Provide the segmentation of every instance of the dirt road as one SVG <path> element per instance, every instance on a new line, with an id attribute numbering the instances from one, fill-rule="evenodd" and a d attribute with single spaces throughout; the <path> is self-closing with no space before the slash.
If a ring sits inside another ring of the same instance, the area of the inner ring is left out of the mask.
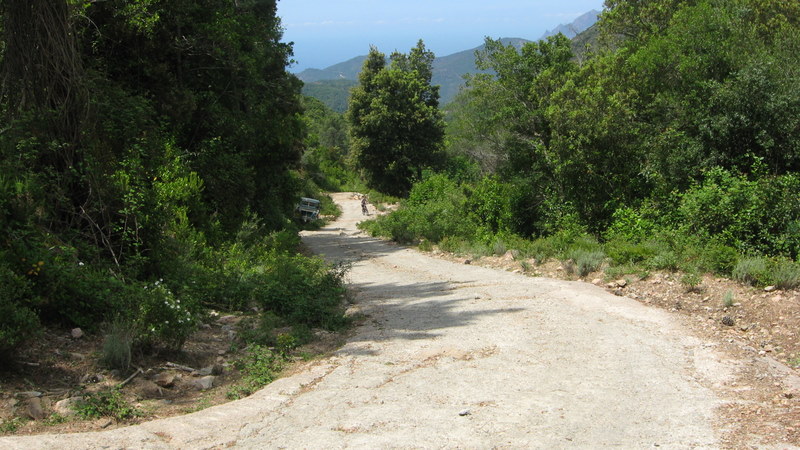
<path id="1" fill-rule="evenodd" d="M 186 416 L 160 420 L 133 427 L 79 435 L 0 438 L 1 448 L 203 448 L 233 445 L 249 448 L 511 447 L 516 448 L 610 447 L 719 448 L 714 411 L 725 402 L 715 394 L 715 387 L 731 378 L 731 365 L 665 313 L 588 284 L 543 279 L 440 260 L 359 234 L 355 224 L 362 219 L 359 201 L 344 193 L 334 196 L 344 209 L 343 217 L 323 230 L 304 235 L 306 245 L 332 260 L 353 262 L 350 278 L 355 305 L 368 319 L 334 356 L 310 364 L 306 370 L 273 383 L 251 397 Z"/>

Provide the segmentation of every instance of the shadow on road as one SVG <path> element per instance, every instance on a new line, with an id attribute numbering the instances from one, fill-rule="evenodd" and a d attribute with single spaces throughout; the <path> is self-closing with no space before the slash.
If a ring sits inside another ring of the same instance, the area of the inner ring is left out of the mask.
<path id="1" fill-rule="evenodd" d="M 351 288 L 358 294 L 358 304 L 362 306 L 372 326 L 350 339 L 351 342 L 376 342 L 398 340 L 419 340 L 434 339 L 444 334 L 447 329 L 470 326 L 485 316 L 503 314 L 513 314 L 526 310 L 522 308 L 484 308 L 478 307 L 465 310 L 463 304 L 469 302 L 490 302 L 457 291 L 455 286 L 446 282 L 437 282 L 421 283 L 410 282 L 408 283 L 352 283 Z M 343 349 L 340 353 L 352 355 L 376 355 L 376 351 L 357 347 Z"/>
<path id="2" fill-rule="evenodd" d="M 404 249 L 404 247 L 375 238 L 359 235 L 339 235 L 344 231 L 337 231 L 330 233 L 309 234 L 303 237 L 304 243 L 316 253 L 332 263 L 337 263 L 383 257 Z"/>
<path id="3" fill-rule="evenodd" d="M 397 340 L 431 340 L 443 335 L 449 329 L 476 325 L 482 317 L 501 314 L 514 314 L 525 309 L 519 308 L 488 308 L 489 300 L 480 298 L 468 287 L 472 282 L 463 280 L 459 282 L 439 281 L 420 281 L 431 276 L 421 268 L 416 266 L 416 259 L 403 258 L 395 263 L 401 267 L 384 279 L 375 278 L 376 272 L 384 271 L 394 263 L 392 258 L 376 264 L 377 271 L 366 270 L 373 281 L 349 279 L 348 287 L 357 299 L 356 303 L 367 318 L 367 326 L 360 327 L 356 335 L 349 339 L 351 344 L 339 351 L 343 354 L 358 355 L 375 355 L 377 351 L 361 344 Z M 347 200 L 341 204 L 344 214 L 340 220 L 317 231 L 303 234 L 303 241 L 312 251 L 332 263 L 352 263 L 375 264 L 374 260 L 408 250 L 401 245 L 365 235 L 356 229 L 357 202 Z"/>

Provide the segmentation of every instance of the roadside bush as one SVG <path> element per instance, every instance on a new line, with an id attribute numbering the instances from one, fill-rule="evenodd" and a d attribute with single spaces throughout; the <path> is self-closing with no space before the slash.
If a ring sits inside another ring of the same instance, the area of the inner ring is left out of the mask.
<path id="1" fill-rule="evenodd" d="M 765 284 L 769 281 L 768 263 L 767 259 L 763 257 L 744 257 L 738 261 L 732 272 L 732 276 L 737 280 L 743 283 L 754 285 Z"/>
<path id="2" fill-rule="evenodd" d="M 37 316 L 33 310 L 32 293 L 29 283 L 26 279 L 15 274 L 4 264 L 0 261 L 0 312 L 0 358 L 7 357 L 27 339 L 36 335 L 40 329 L 40 324 Z"/>
<path id="3" fill-rule="evenodd" d="M 705 248 L 702 253 L 703 265 L 717 274 L 730 276 L 738 261 L 739 257 L 739 252 L 733 247 L 715 242 L 710 242 Z"/>
<path id="4" fill-rule="evenodd" d="M 278 353 L 274 352 L 268 348 L 257 344 L 253 344 L 248 347 L 244 356 L 234 362 L 234 366 L 243 374 L 242 383 L 230 389 L 226 396 L 230 399 L 239 399 L 250 395 L 262 387 L 272 382 L 283 368 L 284 358 Z"/>
<path id="5" fill-rule="evenodd" d="M 86 419 L 94 419 L 102 417 L 112 417 L 118 420 L 123 420 L 135 417 L 142 413 L 135 407 L 130 405 L 124 398 L 121 392 L 117 388 L 85 395 L 82 402 L 76 404 L 75 409 L 79 417 Z"/>
<path id="6" fill-rule="evenodd" d="M 731 246 L 741 251 L 753 251 L 769 255 L 782 255 L 796 259 L 800 250 L 800 209 L 800 177 L 794 174 L 775 177 L 763 176 L 750 181 L 746 176 L 733 173 L 721 168 L 715 168 L 708 171 L 704 182 L 691 188 L 682 196 L 678 210 L 682 224 L 687 234 L 699 234 L 716 238 L 720 244 Z"/>
<path id="7" fill-rule="evenodd" d="M 282 324 L 281 318 L 271 311 L 266 311 L 259 315 L 257 319 L 253 318 L 247 318 L 239 323 L 237 332 L 242 341 L 248 344 L 256 344 L 266 346 L 276 346 L 276 336 L 274 331 Z"/>
<path id="8" fill-rule="evenodd" d="M 681 278 L 681 282 L 688 292 L 698 292 L 702 283 L 702 276 L 695 270 L 687 271 Z"/>
<path id="9" fill-rule="evenodd" d="M 654 234 L 657 228 L 654 222 L 646 218 L 637 210 L 630 208 L 619 208 L 613 213 L 611 223 L 604 235 L 607 240 L 612 241 L 624 242 L 632 244 L 644 241 Z"/>
<path id="10" fill-rule="evenodd" d="M 438 243 L 447 236 L 461 236 L 469 239 L 475 235 L 475 224 L 466 219 L 467 215 L 465 207 L 466 197 L 458 185 L 442 175 L 434 175 L 421 182 L 414 185 L 407 201 L 402 204 L 400 209 L 387 216 L 383 216 L 371 221 L 363 222 L 358 226 L 373 235 L 387 237 L 399 243 L 412 243 L 424 238 L 434 243 Z"/>
<path id="11" fill-rule="evenodd" d="M 648 269 L 655 270 L 661 270 L 674 271 L 678 269 L 679 265 L 679 259 L 677 254 L 673 251 L 668 249 L 665 249 L 660 251 L 647 260 L 646 259 L 645 265 Z"/>
<path id="12" fill-rule="evenodd" d="M 377 219 L 365 221 L 358 224 L 358 227 L 373 236 L 385 237 L 402 244 L 408 244 L 414 242 L 415 236 L 410 227 L 410 219 L 411 215 L 405 210 L 401 209 L 388 215 L 378 217 Z"/>
<path id="13" fill-rule="evenodd" d="M 443 251 L 457 254 L 461 254 L 466 245 L 466 241 L 463 238 L 451 236 L 445 236 L 439 243 L 439 248 Z"/>
<path id="14" fill-rule="evenodd" d="M 133 303 L 136 312 L 132 319 L 137 333 L 137 342 L 146 347 L 161 345 L 171 350 L 179 350 L 191 333 L 195 331 L 199 320 L 199 306 L 188 297 L 179 298 L 163 283 L 163 279 L 153 283 L 140 286 L 131 286 L 128 292 L 137 301 Z"/>
<path id="15" fill-rule="evenodd" d="M 433 250 L 433 245 L 430 241 L 426 239 L 422 239 L 419 243 L 418 247 L 420 251 L 427 252 L 429 252 Z"/>
<path id="16" fill-rule="evenodd" d="M 578 250 L 573 253 L 571 258 L 574 262 L 577 273 L 579 277 L 584 277 L 598 270 L 602 265 L 605 259 L 605 253 L 598 251 Z"/>
<path id="17" fill-rule="evenodd" d="M 604 244 L 605 251 L 614 263 L 620 265 L 640 263 L 650 258 L 654 257 L 657 253 L 657 248 L 650 243 L 638 243 L 625 240 L 618 237 Z"/>
<path id="18" fill-rule="evenodd" d="M 68 245 L 51 246 L 48 250 L 42 250 L 46 243 L 42 242 L 37 246 L 32 246 L 15 248 L 13 253 L 20 262 L 30 284 L 32 295 L 38 298 L 36 307 L 38 315 L 43 322 L 56 323 L 67 326 L 77 326 L 89 331 L 95 331 L 113 312 L 122 309 L 120 293 L 124 288 L 124 283 L 116 277 L 106 268 L 85 263 L 79 259 L 77 249 Z"/>
<path id="19" fill-rule="evenodd" d="M 525 248 L 525 254 L 534 258 L 538 264 L 542 264 L 549 259 L 554 257 L 559 253 L 552 244 L 551 240 L 547 238 L 540 238 L 531 242 L 531 244 Z"/>
<path id="20" fill-rule="evenodd" d="M 276 252 L 271 252 L 250 274 L 256 281 L 255 300 L 260 303 L 264 310 L 271 311 L 293 323 L 329 329 L 336 329 L 346 324 L 343 302 L 345 293 L 344 280 L 348 267 L 344 266 L 331 267 L 319 258 L 311 258 Z"/>
<path id="21" fill-rule="evenodd" d="M 800 263 L 785 259 L 780 259 L 775 264 L 774 270 L 772 271 L 770 283 L 782 289 L 792 289 L 800 287 Z"/>
<path id="22" fill-rule="evenodd" d="M 483 179 L 470 189 L 468 197 L 464 205 L 471 221 L 492 233 L 497 233 L 503 231 L 509 231 L 514 227 L 512 222 L 514 217 L 512 205 L 513 195 L 513 189 L 511 185 L 503 183 L 496 177 L 492 176 Z"/>
<path id="23" fill-rule="evenodd" d="M 496 237 L 492 245 L 492 251 L 494 255 L 499 256 L 506 254 L 507 248 L 505 242 L 501 237 Z"/>
<path id="24" fill-rule="evenodd" d="M 729 290 L 724 294 L 722 301 L 723 307 L 728 308 L 733 307 L 735 300 L 735 295 L 733 291 Z"/>

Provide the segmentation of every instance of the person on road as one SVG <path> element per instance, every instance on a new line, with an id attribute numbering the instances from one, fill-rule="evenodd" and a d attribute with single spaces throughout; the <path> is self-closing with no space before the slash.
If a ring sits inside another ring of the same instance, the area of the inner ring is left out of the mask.
<path id="1" fill-rule="evenodd" d="M 369 215 L 367 205 L 367 198 L 366 196 L 362 196 L 361 202 L 362 212 L 363 215 Z"/>

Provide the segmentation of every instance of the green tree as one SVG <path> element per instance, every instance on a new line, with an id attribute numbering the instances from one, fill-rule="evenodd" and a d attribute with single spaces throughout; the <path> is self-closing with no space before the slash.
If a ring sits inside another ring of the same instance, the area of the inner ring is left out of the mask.
<path id="1" fill-rule="evenodd" d="M 478 67 L 489 72 L 468 78 L 467 88 L 458 98 L 450 122 L 450 131 L 456 132 L 448 137 L 449 153 L 476 155 L 485 171 L 494 172 L 514 186 L 515 231 L 527 235 L 540 233 L 541 217 L 554 215 L 552 206 L 564 201 L 563 188 L 558 178 L 559 156 L 552 148 L 553 131 L 548 109 L 552 107 L 552 97 L 577 69 L 573 56 L 569 39 L 560 34 L 543 41 L 516 46 L 487 38 L 484 49 L 476 54 Z"/>
<path id="2" fill-rule="evenodd" d="M 385 55 L 372 47 L 359 77 L 359 86 L 353 89 L 347 116 L 350 126 L 351 144 L 357 166 L 364 171 L 369 185 L 383 192 L 395 195 L 407 195 L 415 179 L 421 179 L 423 168 L 434 166 L 440 157 L 444 133 L 444 125 L 441 113 L 438 108 L 438 86 L 431 86 L 433 53 L 424 48 L 424 43 L 420 40 L 417 45 L 408 55 L 396 53 L 392 55 L 390 67 L 386 65 Z"/>
<path id="3" fill-rule="evenodd" d="M 131 292 L 142 292 L 141 283 L 164 277 L 178 296 L 193 286 L 204 260 L 233 239 L 244 222 L 251 220 L 272 231 L 286 226 L 298 183 L 291 170 L 299 165 L 305 130 L 299 96 L 300 81 L 285 71 L 292 46 L 283 42 L 275 0 L 106 0 L 0 0 L 2 42 L 0 48 L 0 113 L 5 121 L 0 146 L 0 267 L 7 268 L 28 287 L 9 297 L 17 323 L 31 323 L 25 310 L 35 310 L 41 319 L 89 326 L 98 324 L 113 312 L 130 311 Z M 184 295 L 185 304 L 195 304 L 206 292 L 193 298 Z"/>

